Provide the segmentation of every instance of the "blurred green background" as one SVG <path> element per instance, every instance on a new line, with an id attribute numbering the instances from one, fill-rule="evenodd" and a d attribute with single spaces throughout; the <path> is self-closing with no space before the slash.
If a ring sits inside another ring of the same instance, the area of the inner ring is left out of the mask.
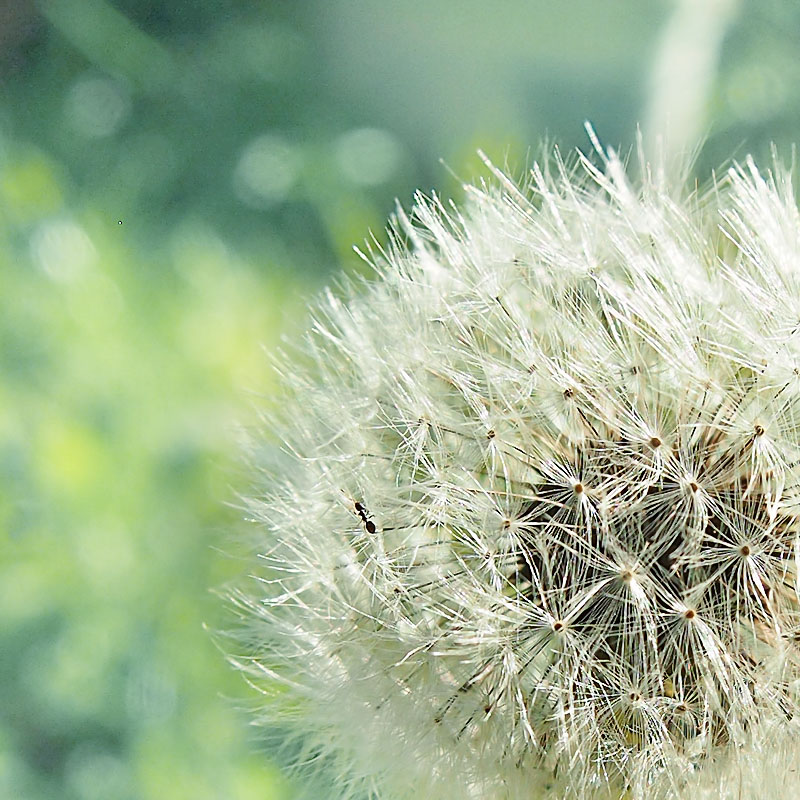
<path id="1" fill-rule="evenodd" d="M 705 135 L 696 171 L 703 175 L 731 154 L 764 156 L 772 139 L 786 155 L 800 123 L 800 7 L 789 0 L 745 4 L 727 0 L 547 0 L 406 0 L 401 4 L 369 0 L 203 0 L 165 3 L 146 0 L 0 0 L 0 680 L 0 798 L 85 800 L 286 799 L 297 792 L 271 764 L 241 708 L 253 697 L 215 648 L 207 631 L 227 624 L 221 602 L 211 591 L 244 568 L 235 556 L 243 523 L 234 498 L 250 486 L 241 466 L 238 429 L 270 402 L 272 383 L 266 351 L 304 327 L 307 300 L 338 272 L 363 269 L 350 249 L 372 230 L 380 234 L 397 198 L 407 206 L 416 188 L 460 196 L 459 181 L 485 173 L 474 151 L 481 146 L 495 161 L 521 167 L 545 136 L 567 149 L 587 145 L 582 121 L 590 119 L 606 143 L 630 147 L 639 120 L 652 138 L 668 110 L 677 148 Z"/>

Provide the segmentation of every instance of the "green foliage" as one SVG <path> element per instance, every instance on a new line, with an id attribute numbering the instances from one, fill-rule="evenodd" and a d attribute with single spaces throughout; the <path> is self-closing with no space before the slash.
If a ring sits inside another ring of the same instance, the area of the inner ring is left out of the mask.
<path id="1" fill-rule="evenodd" d="M 264 798 L 285 796 L 273 770 L 246 738 L 246 719 L 224 695 L 241 696 L 240 679 L 228 669 L 202 624 L 220 625 L 219 602 L 208 592 L 240 567 L 216 551 L 227 544 L 241 514 L 223 504 L 236 499 L 228 484 L 235 471 L 236 418 L 246 422 L 243 398 L 233 387 L 267 393 L 261 345 L 270 346 L 296 304 L 290 280 L 261 273 L 231 253 L 208 227 L 183 225 L 172 232 L 170 249 L 148 262 L 132 250 L 126 226 L 88 209 L 75 214 L 59 202 L 65 192 L 52 165 L 39 152 L 13 150 L 0 169 L 0 202 L 15 225 L 6 226 L 0 248 L 0 289 L 5 300 L 0 335 L 0 461 L 3 477 L 0 512 L 0 738 L 5 754 L 0 761 L 0 796 L 20 798 Z"/>

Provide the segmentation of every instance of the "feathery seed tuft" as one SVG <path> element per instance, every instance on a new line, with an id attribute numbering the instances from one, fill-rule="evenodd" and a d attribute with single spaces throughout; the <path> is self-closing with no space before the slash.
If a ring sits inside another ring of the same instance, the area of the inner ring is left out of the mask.
<path id="1" fill-rule="evenodd" d="M 264 692 L 263 720 L 296 766 L 324 776 L 328 798 L 521 800 L 525 798 L 768 798 L 799 790 L 800 633 L 800 221 L 789 174 L 779 168 L 761 174 L 749 158 L 700 192 L 669 180 L 662 165 L 641 158 L 641 180 L 632 181 L 617 155 L 597 147 L 597 157 L 535 165 L 527 183 L 517 185 L 496 169 L 491 184 L 467 187 L 464 208 L 420 195 L 410 215 L 398 210 L 387 245 L 368 254 L 380 280 L 321 303 L 305 347 L 314 365 L 304 370 L 287 360 L 282 418 L 272 426 L 285 440 L 285 462 L 250 506 L 263 531 L 250 579 L 232 594 L 243 618 L 238 664 Z"/>

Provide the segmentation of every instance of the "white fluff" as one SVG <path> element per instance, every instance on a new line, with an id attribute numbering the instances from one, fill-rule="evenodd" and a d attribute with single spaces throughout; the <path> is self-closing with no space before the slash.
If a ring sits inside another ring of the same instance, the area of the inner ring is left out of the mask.
<path id="1" fill-rule="evenodd" d="M 496 170 L 491 185 L 468 188 L 463 209 L 420 195 L 411 214 L 397 213 L 388 247 L 369 253 L 380 279 L 321 302 L 303 352 L 283 358 L 286 392 L 270 431 L 285 440 L 286 459 L 250 507 L 260 523 L 260 553 L 234 596 L 243 621 L 237 663 L 264 692 L 263 721 L 308 781 L 317 772 L 329 798 L 521 800 L 531 798 L 771 798 L 800 792 L 798 734 L 798 558 L 800 554 L 800 221 L 788 173 L 759 173 L 749 159 L 699 192 L 640 157 L 640 178 L 632 182 L 618 157 L 597 147 L 597 157 L 535 165 L 526 184 L 518 186 Z"/>

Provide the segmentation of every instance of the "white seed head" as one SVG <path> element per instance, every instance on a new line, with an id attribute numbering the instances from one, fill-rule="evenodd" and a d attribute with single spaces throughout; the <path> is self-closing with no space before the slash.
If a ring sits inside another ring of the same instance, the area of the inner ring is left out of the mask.
<path id="1" fill-rule="evenodd" d="M 265 492 L 249 503 L 262 531 L 251 578 L 233 594 L 245 622 L 237 662 L 264 691 L 263 721 L 298 766 L 324 775 L 326 798 L 521 800 L 531 798 L 770 798 L 798 792 L 800 679 L 798 568 L 800 550 L 800 219 L 787 172 L 759 173 L 749 159 L 701 191 L 684 187 L 642 156 L 637 181 L 629 179 L 619 158 L 598 148 L 598 159 L 580 156 L 569 167 L 557 155 L 518 185 L 495 170 L 491 184 L 468 188 L 463 209 L 420 195 L 410 215 L 399 211 L 386 246 L 369 253 L 380 279 L 341 298 L 329 293 L 317 311 L 301 368 L 298 355 L 284 359 L 287 390 L 277 428 L 287 455 Z"/>

